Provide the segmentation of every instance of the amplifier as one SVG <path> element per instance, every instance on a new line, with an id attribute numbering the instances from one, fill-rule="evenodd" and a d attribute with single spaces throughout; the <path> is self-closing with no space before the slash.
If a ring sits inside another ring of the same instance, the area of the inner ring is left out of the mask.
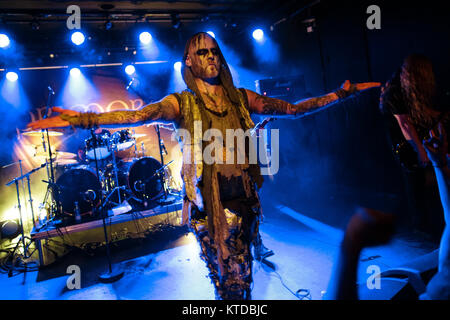
<path id="1" fill-rule="evenodd" d="M 308 96 L 306 89 L 304 77 L 303 75 L 299 76 L 294 76 L 275 78 L 264 79 L 255 81 L 256 90 L 259 94 L 267 96 L 284 100 L 293 103 Z"/>

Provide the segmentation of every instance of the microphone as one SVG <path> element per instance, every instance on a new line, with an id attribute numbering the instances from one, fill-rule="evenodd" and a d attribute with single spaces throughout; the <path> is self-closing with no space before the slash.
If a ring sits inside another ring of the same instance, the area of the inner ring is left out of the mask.
<path id="1" fill-rule="evenodd" d="M 51 87 L 52 86 L 48 86 L 48 89 L 52 95 L 55 95 L 55 93 Z"/>

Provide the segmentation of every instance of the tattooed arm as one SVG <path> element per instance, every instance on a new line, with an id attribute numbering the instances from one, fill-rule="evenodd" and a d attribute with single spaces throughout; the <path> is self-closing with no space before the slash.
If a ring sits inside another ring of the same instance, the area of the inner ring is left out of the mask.
<path id="1" fill-rule="evenodd" d="M 333 93 L 319 97 L 307 99 L 300 101 L 296 104 L 292 104 L 288 102 L 278 99 L 260 95 L 249 90 L 246 90 L 248 98 L 250 111 L 259 114 L 275 116 L 292 116 L 294 117 L 309 112 L 326 105 L 339 99 L 337 95 Z"/>
<path id="2" fill-rule="evenodd" d="M 337 92 L 332 92 L 322 96 L 304 99 L 294 104 L 278 99 L 260 95 L 250 90 L 246 90 L 250 111 L 259 114 L 278 116 L 286 116 L 297 117 L 316 110 L 340 99 Z M 353 92 L 381 85 L 378 83 L 369 83 L 351 84 L 347 80 L 339 90 L 338 89 L 340 95 L 347 96 Z"/>
<path id="3" fill-rule="evenodd" d="M 114 111 L 98 114 L 89 112 L 85 113 L 80 113 L 75 111 L 54 107 L 52 111 L 61 113 L 60 115 L 41 120 L 35 121 L 28 124 L 27 127 L 33 130 L 50 128 L 74 126 L 84 128 L 91 128 L 96 126 L 109 127 L 138 126 L 148 122 L 157 120 L 162 121 L 172 121 L 177 120 L 180 114 L 179 105 L 177 100 L 174 95 L 170 95 L 156 103 L 152 103 L 145 106 L 138 110 L 128 110 Z"/>

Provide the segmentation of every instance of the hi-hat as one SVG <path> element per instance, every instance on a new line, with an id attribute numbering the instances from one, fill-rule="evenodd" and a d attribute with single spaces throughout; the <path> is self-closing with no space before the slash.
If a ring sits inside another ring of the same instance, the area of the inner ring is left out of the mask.
<path id="1" fill-rule="evenodd" d="M 45 135 L 47 134 L 45 131 L 44 133 L 41 131 L 25 131 L 27 132 L 23 132 L 22 135 L 36 137 L 41 137 L 43 133 Z M 54 131 L 48 131 L 48 134 L 50 136 L 60 136 L 64 134 L 62 132 Z"/>

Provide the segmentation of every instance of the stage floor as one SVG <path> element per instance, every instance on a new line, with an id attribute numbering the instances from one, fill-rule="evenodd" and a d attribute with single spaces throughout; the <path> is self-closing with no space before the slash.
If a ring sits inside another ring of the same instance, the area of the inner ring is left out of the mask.
<path id="1" fill-rule="evenodd" d="M 129 240 L 112 245 L 114 265 L 125 272 L 123 278 L 112 284 L 98 283 L 97 276 L 107 270 L 107 262 L 104 250 L 89 252 L 78 250 L 63 257 L 55 263 L 36 271 L 31 271 L 8 278 L 8 274 L 0 274 L 0 287 L 9 289 L 0 291 L 0 299 L 67 300 L 71 299 L 92 300 L 205 300 L 214 299 L 214 292 L 205 263 L 199 258 L 199 247 L 193 234 L 184 227 L 169 227 L 143 240 Z M 275 255 L 269 258 L 270 263 L 253 262 L 254 284 L 251 298 L 259 300 L 294 300 L 299 299 L 293 294 L 300 289 L 310 290 L 312 300 L 320 300 L 322 291 L 326 290 L 342 234 L 341 230 L 328 226 L 283 206 L 278 206 L 276 212 L 272 212 L 261 225 L 261 234 L 265 245 L 274 250 Z M 398 235 L 390 244 L 363 250 L 358 271 L 358 281 L 365 282 L 368 276 L 366 270 L 369 265 L 377 265 L 383 270 L 401 265 L 411 260 L 436 249 L 438 245 L 425 241 L 419 234 Z M 66 284 L 70 275 L 66 272 L 69 265 L 78 265 L 81 270 L 81 289 L 68 290 Z"/>

